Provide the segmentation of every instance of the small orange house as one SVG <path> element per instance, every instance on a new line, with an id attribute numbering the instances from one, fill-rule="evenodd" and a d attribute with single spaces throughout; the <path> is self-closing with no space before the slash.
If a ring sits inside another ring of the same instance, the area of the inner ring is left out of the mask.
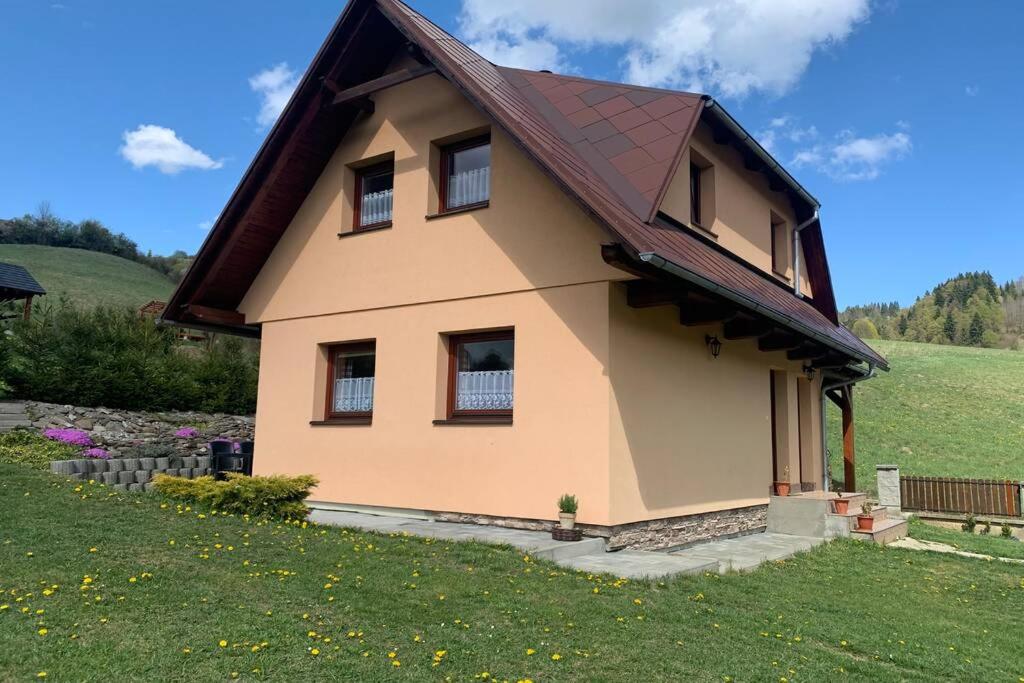
<path id="1" fill-rule="evenodd" d="M 555 499 L 569 491 L 580 498 L 579 521 L 590 533 L 609 537 L 611 547 L 663 547 L 762 527 L 773 481 L 790 480 L 797 491 L 827 487 L 823 411 L 826 396 L 844 408 L 847 489 L 853 486 L 852 387 L 887 362 L 838 323 L 816 201 L 711 97 L 495 66 L 397 0 L 354 0 L 347 6 L 231 198 L 162 316 L 179 325 L 261 336 L 261 355 L 254 468 L 256 473 L 313 473 L 320 479 L 312 505 L 536 528 L 556 519 Z"/>

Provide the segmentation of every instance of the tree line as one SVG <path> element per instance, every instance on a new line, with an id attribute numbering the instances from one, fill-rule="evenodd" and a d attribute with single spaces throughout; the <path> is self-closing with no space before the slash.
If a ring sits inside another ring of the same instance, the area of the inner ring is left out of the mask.
<path id="1" fill-rule="evenodd" d="M 15 244 L 28 244 L 75 248 L 109 254 L 140 263 L 157 270 L 175 282 L 179 282 L 191 262 L 192 257 L 182 250 L 178 250 L 168 256 L 155 255 L 150 251 L 143 253 L 135 242 L 122 233 L 115 233 L 98 221 L 90 218 L 77 223 L 57 217 L 44 201 L 35 214 L 27 214 L 19 218 L 0 220 L 0 243 Z"/>
<path id="2" fill-rule="evenodd" d="M 875 303 L 848 307 L 840 315 L 840 321 L 861 338 L 870 339 L 875 338 L 982 347 L 1021 348 L 1024 335 L 1024 278 L 998 286 L 989 272 L 962 273 L 941 283 L 920 297 L 909 307 L 901 308 L 897 302 Z"/>

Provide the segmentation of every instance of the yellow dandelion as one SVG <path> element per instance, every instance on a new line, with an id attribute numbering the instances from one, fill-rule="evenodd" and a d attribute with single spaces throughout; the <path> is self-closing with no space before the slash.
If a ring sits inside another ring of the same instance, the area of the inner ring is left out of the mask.
<path id="1" fill-rule="evenodd" d="M 39 671 L 37 674 L 37 678 L 38 678 L 42 679 L 47 677 L 47 672 L 43 671 Z"/>
<path id="2" fill-rule="evenodd" d="M 48 629 L 44 628 L 40 628 L 39 630 L 38 628 L 38 635 L 40 636 L 44 636 L 48 633 Z"/>
<path id="3" fill-rule="evenodd" d="M 90 553 L 94 553 L 98 552 L 98 549 L 96 547 L 92 547 L 88 549 Z"/>
<path id="4" fill-rule="evenodd" d="M 529 656 L 536 654 L 536 650 L 532 648 L 527 648 L 526 651 L 526 655 Z"/>
<path id="5" fill-rule="evenodd" d="M 228 641 L 222 639 L 222 640 L 219 641 L 218 646 L 222 648 L 226 648 L 228 644 Z"/>
<path id="6" fill-rule="evenodd" d="M 309 653 L 313 656 L 317 656 L 320 654 L 320 650 L 317 648 L 312 648 Z"/>
<path id="7" fill-rule="evenodd" d="M 399 660 L 395 659 L 391 661 L 391 663 L 393 667 L 397 667 L 396 668 L 401 666 L 401 662 Z"/>
<path id="8" fill-rule="evenodd" d="M 551 659 L 554 661 L 558 661 L 563 658 L 562 657 L 559 653 L 555 653 L 551 655 Z"/>

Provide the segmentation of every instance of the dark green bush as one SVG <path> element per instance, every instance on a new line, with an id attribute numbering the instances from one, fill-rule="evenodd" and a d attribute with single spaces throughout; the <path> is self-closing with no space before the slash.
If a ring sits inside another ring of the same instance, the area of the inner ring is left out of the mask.
<path id="1" fill-rule="evenodd" d="M 169 498 L 183 502 L 204 505 L 221 512 L 245 515 L 256 518 L 299 519 L 308 515 L 308 509 L 303 503 L 318 480 L 311 475 L 287 476 L 249 476 L 233 473 L 229 473 L 226 480 L 218 481 L 209 476 L 192 479 L 159 475 L 154 478 L 155 488 L 157 492 Z"/>
<path id="2" fill-rule="evenodd" d="M 25 429 L 16 429 L 0 435 L 0 462 L 24 464 L 37 469 L 48 469 L 50 460 L 65 460 L 80 457 L 81 448 L 43 437 L 37 432 Z"/>
<path id="3" fill-rule="evenodd" d="M 6 382 L 13 396 L 46 402 L 136 410 L 196 410 L 250 415 L 255 409 L 258 353 L 253 342 L 221 334 L 199 346 L 177 340 L 174 328 L 159 326 L 150 318 L 141 318 L 131 309 L 101 308 L 85 310 L 61 304 L 41 306 L 30 321 L 17 321 L 0 340 L 0 379 Z"/>

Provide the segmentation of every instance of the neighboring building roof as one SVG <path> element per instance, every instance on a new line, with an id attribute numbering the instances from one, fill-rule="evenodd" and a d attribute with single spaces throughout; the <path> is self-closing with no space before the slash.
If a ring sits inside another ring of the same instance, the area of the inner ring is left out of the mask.
<path id="1" fill-rule="evenodd" d="M 14 299 L 22 299 L 30 296 L 46 294 L 46 291 L 25 268 L 19 265 L 4 263 L 0 263 L 0 301 L 6 301 Z"/>
<path id="2" fill-rule="evenodd" d="M 733 145 L 791 199 L 801 222 L 813 216 L 818 204 L 780 167 L 757 162 L 767 154 L 728 117 L 716 103 L 712 116 L 707 96 L 497 67 L 398 0 L 353 0 L 345 9 L 176 290 L 163 317 L 186 325 L 197 320 L 188 311 L 212 308 L 234 311 L 355 117 L 355 106 L 324 110 L 324 100 L 332 94 L 320 82 L 354 85 L 381 76 L 394 52 L 407 40 L 474 104 L 493 119 L 561 187 L 595 218 L 637 263 L 664 263 L 693 284 L 713 287 L 738 304 L 769 317 L 858 360 L 886 368 L 885 359 L 839 325 L 820 228 L 817 220 L 802 232 L 808 256 L 806 264 L 815 299 L 800 299 L 778 282 L 698 238 L 687 229 L 658 218 L 657 210 L 698 120 L 711 125 L 717 139 Z"/>
<path id="3" fill-rule="evenodd" d="M 166 302 L 156 300 L 152 300 L 140 307 L 138 311 L 140 315 L 159 315 L 164 311 L 167 305 Z"/>

